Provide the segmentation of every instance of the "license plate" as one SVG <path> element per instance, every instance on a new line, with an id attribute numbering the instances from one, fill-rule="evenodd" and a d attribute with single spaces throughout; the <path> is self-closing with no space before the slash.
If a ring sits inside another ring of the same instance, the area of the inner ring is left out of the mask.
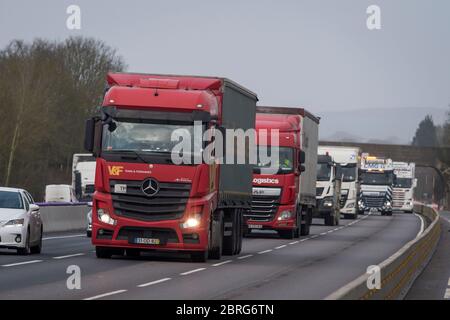
<path id="1" fill-rule="evenodd" d="M 263 227 L 263 225 L 251 224 L 250 225 L 249 223 L 248 228 L 253 229 L 262 229 Z"/>
<path id="2" fill-rule="evenodd" d="M 161 244 L 161 243 L 160 239 L 154 238 L 134 238 L 133 243 L 136 244 L 153 245 L 157 245 Z"/>

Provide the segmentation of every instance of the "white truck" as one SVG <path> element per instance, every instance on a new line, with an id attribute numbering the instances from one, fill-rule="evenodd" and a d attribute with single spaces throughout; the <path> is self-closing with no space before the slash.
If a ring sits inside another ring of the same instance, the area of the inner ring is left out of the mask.
<path id="1" fill-rule="evenodd" d="M 319 151 L 317 165 L 316 198 L 317 203 L 316 206 L 315 217 L 323 218 L 325 225 L 330 226 L 340 225 L 340 206 L 341 188 L 342 174 L 340 169 L 340 165 L 336 163 L 330 155 L 326 154 L 321 154 Z"/>
<path id="2" fill-rule="evenodd" d="M 96 161 L 95 157 L 91 154 L 73 154 L 72 171 L 72 186 L 75 191 L 76 196 L 78 200 L 83 201 L 90 201 L 94 192 Z"/>
<path id="3" fill-rule="evenodd" d="M 360 180 L 360 195 L 358 205 L 360 215 L 367 211 L 377 211 L 381 212 L 381 215 L 392 215 L 393 208 L 392 203 L 393 186 L 395 178 L 392 159 L 380 158 L 374 157 L 364 153 L 361 157 Z"/>
<path id="4" fill-rule="evenodd" d="M 327 154 L 331 156 L 336 163 L 340 164 L 342 177 L 340 204 L 340 211 L 345 219 L 356 219 L 358 215 L 358 211 L 359 181 L 358 177 L 360 164 L 361 149 L 358 147 L 336 146 L 318 146 L 319 154 Z"/>
<path id="5" fill-rule="evenodd" d="M 417 180 L 415 177 L 415 163 L 399 162 L 393 162 L 394 171 L 395 177 L 393 192 L 393 206 L 394 210 L 402 211 L 408 213 L 413 213 L 413 208 L 414 190 L 417 184 Z"/>

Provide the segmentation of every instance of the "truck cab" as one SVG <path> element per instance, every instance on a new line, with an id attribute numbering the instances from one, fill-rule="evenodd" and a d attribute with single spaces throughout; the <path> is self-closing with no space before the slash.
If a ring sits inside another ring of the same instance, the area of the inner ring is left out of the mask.
<path id="1" fill-rule="evenodd" d="M 315 164 L 317 160 L 318 132 L 319 119 L 302 108 L 274 107 L 268 107 L 258 106 L 256 119 L 258 158 L 253 170 L 253 181 L 252 204 L 251 209 L 245 212 L 244 216 L 247 234 L 254 230 L 276 230 L 281 238 L 292 239 L 309 233 L 313 210 L 315 206 Z M 258 157 L 261 151 L 265 154 L 270 152 L 278 154 L 278 161 L 274 163 L 267 163 Z M 276 130 L 279 136 L 277 140 L 270 134 L 271 130 Z M 269 136 L 265 140 L 263 132 L 267 132 Z"/>
<path id="2" fill-rule="evenodd" d="M 110 258 L 114 255 L 138 255 L 144 250 L 180 252 L 190 254 L 194 261 L 205 261 L 209 258 L 219 259 L 222 254 L 237 255 L 242 249 L 243 211 L 251 206 L 252 164 L 224 163 L 219 157 L 206 161 L 202 155 L 207 146 L 215 146 L 215 140 L 204 141 L 212 133 L 219 133 L 228 130 L 247 130 L 254 127 L 257 96 L 228 78 L 124 73 L 112 73 L 107 76 L 108 88 L 105 94 L 99 115 L 86 122 L 85 149 L 96 156 L 95 189 L 92 212 L 92 240 L 98 258 Z M 182 156 L 181 163 L 175 160 Z M 229 150 L 224 148 L 224 156 Z"/>
<path id="3" fill-rule="evenodd" d="M 357 208 L 359 192 L 359 177 L 358 179 L 359 172 L 361 151 L 359 147 L 341 146 L 327 146 L 319 146 L 319 154 L 329 154 L 335 162 L 339 164 L 341 168 L 342 178 L 341 190 L 340 207 L 341 215 L 344 215 L 344 219 L 356 219 L 358 215 L 358 206 Z"/>
<path id="4" fill-rule="evenodd" d="M 408 213 L 412 213 L 414 205 L 414 190 L 417 184 L 417 180 L 415 177 L 415 163 L 399 162 L 393 162 L 394 169 L 395 179 L 393 190 L 393 206 L 394 210 L 402 211 Z"/>
<path id="5" fill-rule="evenodd" d="M 395 179 L 394 170 L 391 159 L 385 159 L 367 155 L 363 155 L 361 158 L 360 181 L 360 199 L 358 203 L 360 214 L 363 214 L 367 211 L 376 211 L 381 212 L 381 215 L 392 215 L 393 207 L 392 199 L 393 187 Z"/>
<path id="6" fill-rule="evenodd" d="M 325 225 L 330 226 L 340 225 L 340 208 L 341 186 L 342 181 L 340 165 L 335 162 L 329 154 L 318 154 L 317 171 L 316 196 L 317 203 L 315 216 L 318 217 L 323 218 Z"/>

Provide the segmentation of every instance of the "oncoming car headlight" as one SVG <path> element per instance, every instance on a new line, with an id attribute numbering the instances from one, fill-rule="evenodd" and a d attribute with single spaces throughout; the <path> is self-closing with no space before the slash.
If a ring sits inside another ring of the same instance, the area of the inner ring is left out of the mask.
<path id="1" fill-rule="evenodd" d="M 19 227 L 23 226 L 24 222 L 24 221 L 23 217 L 22 219 L 14 219 L 7 222 L 4 226 L 7 227 Z"/>

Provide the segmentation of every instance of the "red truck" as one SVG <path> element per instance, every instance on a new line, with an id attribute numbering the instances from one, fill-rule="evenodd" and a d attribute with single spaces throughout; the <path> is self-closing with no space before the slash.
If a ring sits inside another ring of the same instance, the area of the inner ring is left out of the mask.
<path id="1" fill-rule="evenodd" d="M 101 116 L 94 117 L 86 121 L 85 148 L 96 156 L 95 192 L 93 197 L 92 240 L 98 258 L 109 258 L 113 255 L 139 255 L 144 250 L 154 250 L 189 253 L 194 261 L 204 261 L 208 258 L 219 259 L 222 254 L 233 255 L 242 251 L 243 212 L 250 207 L 252 187 L 252 164 L 222 164 L 218 161 L 176 164 L 171 160 L 175 142 L 170 138 L 174 130 L 181 129 L 191 134 L 196 135 L 194 123 L 200 124 L 200 136 L 208 129 L 220 130 L 254 128 L 257 95 L 226 78 L 168 75 L 114 73 L 107 76 L 108 87 L 101 108 Z"/>
<path id="2" fill-rule="evenodd" d="M 246 224 L 244 231 L 246 235 L 257 229 L 265 229 L 276 230 L 282 238 L 292 239 L 304 235 L 308 235 L 312 218 L 316 205 L 316 175 L 318 140 L 318 132 L 319 118 L 302 108 L 270 107 L 257 107 L 256 124 L 258 149 L 276 146 L 271 152 L 279 152 L 279 159 L 277 164 L 262 163 L 258 158 L 258 164 L 254 168 L 253 193 L 251 210 L 247 210 L 244 216 Z M 259 139 L 263 130 L 269 131 L 274 129 L 279 131 L 279 141 Z M 266 169 L 274 169 L 268 174 Z"/>

